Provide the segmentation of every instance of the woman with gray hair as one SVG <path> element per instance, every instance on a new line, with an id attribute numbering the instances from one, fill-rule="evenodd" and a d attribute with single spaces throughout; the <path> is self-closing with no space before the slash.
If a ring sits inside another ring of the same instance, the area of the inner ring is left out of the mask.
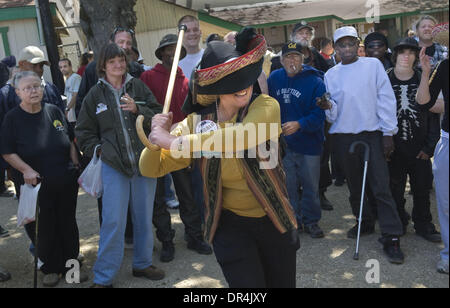
<path id="1" fill-rule="evenodd" d="M 41 182 L 38 198 L 39 210 L 39 222 L 37 239 L 39 244 L 37 255 L 43 263 L 41 270 L 44 274 L 43 285 L 51 287 L 57 285 L 61 276 L 67 272 L 66 261 L 77 258 L 79 251 L 79 235 L 76 220 L 76 207 L 78 191 L 77 178 L 79 174 L 78 169 L 78 156 L 73 142 L 74 136 L 67 123 L 63 114 L 56 106 L 48 104 L 42 105 L 43 89 L 39 76 L 35 72 L 26 71 L 15 74 L 14 86 L 21 101 L 20 105 L 8 112 L 5 117 L 1 130 L 1 153 L 6 161 L 21 174 L 20 180 L 22 184 L 36 185 Z M 35 244 L 35 223 L 30 223 L 25 226 L 27 233 Z M 82 281 L 88 277 L 80 277 Z"/>

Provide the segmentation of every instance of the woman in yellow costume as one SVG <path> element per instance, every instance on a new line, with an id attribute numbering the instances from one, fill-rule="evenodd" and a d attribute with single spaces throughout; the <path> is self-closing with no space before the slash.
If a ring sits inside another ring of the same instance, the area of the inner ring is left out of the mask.
<path id="1" fill-rule="evenodd" d="M 203 185 L 205 200 L 204 231 L 205 239 L 212 243 L 217 260 L 230 288 L 260 288 L 295 287 L 296 277 L 296 252 L 300 247 L 295 216 L 288 199 L 278 142 L 281 133 L 280 108 L 276 100 L 266 95 L 253 96 L 253 87 L 262 71 L 262 66 L 267 46 L 264 37 L 256 34 L 253 28 L 245 28 L 236 37 L 236 47 L 218 40 L 209 43 L 191 81 L 191 90 L 183 109 L 189 116 L 182 122 L 172 126 L 172 114 L 157 114 L 152 121 L 151 142 L 160 147 L 161 151 L 144 150 L 141 155 L 140 170 L 145 177 L 160 177 L 170 172 L 182 169 L 199 159 L 203 182 L 193 185 Z"/>

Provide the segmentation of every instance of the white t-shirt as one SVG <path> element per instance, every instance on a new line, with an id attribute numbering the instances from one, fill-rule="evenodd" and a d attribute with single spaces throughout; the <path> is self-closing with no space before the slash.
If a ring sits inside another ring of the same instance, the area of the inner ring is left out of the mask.
<path id="1" fill-rule="evenodd" d="M 65 90 L 64 94 L 67 98 L 67 104 L 69 104 L 72 99 L 73 95 L 73 94 L 78 93 L 80 85 L 82 78 L 78 74 L 74 73 L 66 80 L 65 86 Z M 71 108 L 68 112 L 68 122 L 76 122 L 76 119 L 75 108 Z"/>
<path id="2" fill-rule="evenodd" d="M 179 62 L 179 66 L 182 70 L 187 79 L 190 80 L 192 73 L 194 69 L 198 64 L 200 62 L 204 52 L 204 49 L 201 49 L 198 53 L 194 54 L 187 54 L 186 57 Z"/>
<path id="3" fill-rule="evenodd" d="M 397 104 L 395 95 L 388 76 L 381 62 L 377 58 L 361 57 L 356 62 L 346 65 L 340 63 L 327 71 L 324 79 L 327 90 L 330 94 L 332 101 L 333 109 L 325 111 L 328 121 L 333 124 L 330 129 L 330 134 L 340 133 L 353 134 L 358 134 L 364 131 L 381 131 L 385 135 L 394 135 L 398 132 L 397 121 Z"/>

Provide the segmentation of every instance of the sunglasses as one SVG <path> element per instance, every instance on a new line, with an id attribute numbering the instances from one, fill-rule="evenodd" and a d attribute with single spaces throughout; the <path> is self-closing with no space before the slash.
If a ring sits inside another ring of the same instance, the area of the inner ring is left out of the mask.
<path id="1" fill-rule="evenodd" d="M 385 44 L 383 43 L 369 43 L 367 46 L 367 48 L 375 49 L 377 48 L 381 48 L 385 46 Z"/>
<path id="2" fill-rule="evenodd" d="M 135 34 L 134 30 L 127 28 L 122 27 L 120 26 L 116 26 L 114 30 L 112 35 L 114 36 L 119 32 L 127 32 L 131 34 L 133 37 Z"/>

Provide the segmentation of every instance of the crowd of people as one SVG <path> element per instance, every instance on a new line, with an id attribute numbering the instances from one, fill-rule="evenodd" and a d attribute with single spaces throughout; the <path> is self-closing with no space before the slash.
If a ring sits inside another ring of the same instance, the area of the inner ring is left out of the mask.
<path id="1" fill-rule="evenodd" d="M 355 27 L 345 26 L 334 31 L 333 38 L 315 38 L 315 28 L 303 21 L 295 25 L 289 40 L 276 55 L 268 51 L 267 41 L 251 27 L 223 36 L 209 34 L 205 47 L 201 47 L 202 32 L 197 17 L 186 15 L 178 23 L 186 27 L 169 113 L 162 114 L 178 38 L 175 33 L 164 36 L 154 54 L 161 62 L 153 67 L 145 66 L 137 48 L 133 30 L 118 26 L 95 60 L 92 53 L 86 53 L 76 74 L 69 59 L 61 59 L 58 64 L 65 79 L 64 93 L 42 78 L 45 65 L 50 65 L 39 47 L 29 46 L 23 49 L 17 59 L 12 56 L 1 61 L 8 74 L 0 91 L 1 197 L 13 197 L 4 182 L 5 169 L 14 183 L 18 199 L 21 185 L 41 183 L 38 199 L 40 222 L 24 225 L 30 240 L 30 252 L 38 257 L 45 287 L 56 286 L 67 271 L 66 260 L 82 259 L 76 216 L 79 174 L 94 156 L 101 158 L 103 192 L 98 201 L 100 236 L 92 286 L 96 288 L 112 287 L 122 263 L 125 246 L 133 247 L 132 276 L 162 280 L 166 273 L 153 265 L 153 229 L 162 246 L 159 258 L 163 263 L 175 259 L 174 236 L 169 208 L 178 208 L 184 227 L 187 248 L 206 255 L 214 254 L 230 287 L 296 287 L 296 252 L 300 248 L 299 233 L 304 232 L 316 240 L 326 236 L 320 225 L 323 210 L 332 211 L 335 205 L 324 195 L 331 184 L 342 186 L 346 181 L 350 195 L 349 202 L 357 224 L 346 233 L 350 239 L 374 233 L 377 219 L 381 230 L 380 242 L 390 263 L 403 264 L 405 257 L 399 243 L 412 219 L 416 234 L 431 242 L 445 244 L 436 270 L 448 275 L 448 23 L 439 24 L 432 16 L 423 16 L 417 22 L 415 36 L 409 35 L 390 47 L 385 33 L 372 32 L 362 41 Z M 369 145 L 370 159 L 367 172 L 366 194 L 362 196 L 364 148 L 357 148 L 355 155 L 349 152 L 353 143 L 361 141 Z M 160 147 L 158 151 L 146 149 L 139 139 L 135 123 L 139 115 L 144 117 L 143 128 L 151 143 Z M 434 183 L 441 233 L 432 222 L 430 194 Z M 279 154 L 276 166 L 261 168 L 266 162 L 263 152 L 275 145 Z M 408 176 L 413 200 L 412 214 L 405 210 L 405 192 Z M 244 137 L 247 124 L 258 128 L 254 138 Z M 12 276 L 0 266 L 0 281 L 7 281 Z M 223 153 L 228 142 L 233 150 L 222 157 L 210 153 Z M 89 274 L 81 269 L 80 281 L 88 281 Z M 0 226 L 0 237 L 8 236 L 8 231 Z M 361 199 L 365 204 L 359 222 Z"/>

